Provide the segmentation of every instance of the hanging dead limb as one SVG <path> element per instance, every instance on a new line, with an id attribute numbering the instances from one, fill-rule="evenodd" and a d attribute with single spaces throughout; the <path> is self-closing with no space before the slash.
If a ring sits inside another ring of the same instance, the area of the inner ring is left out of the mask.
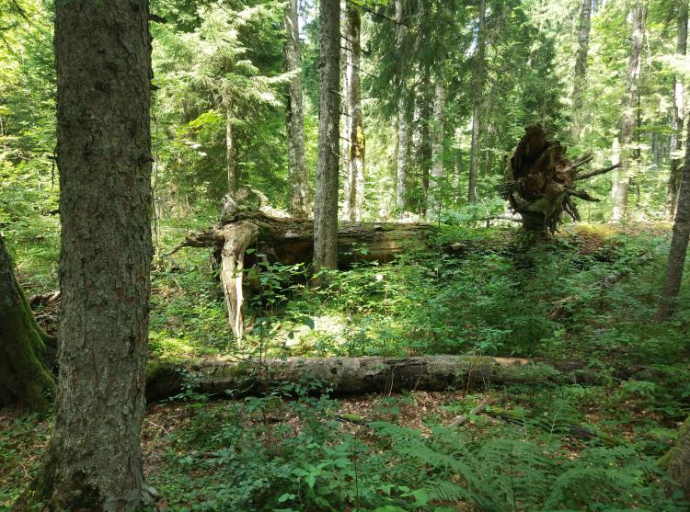
<path id="1" fill-rule="evenodd" d="M 506 176 L 501 191 L 504 198 L 508 200 L 514 212 L 522 216 L 523 230 L 540 238 L 554 233 L 563 221 L 563 215 L 566 214 L 574 220 L 581 219 L 573 198 L 589 201 L 598 201 L 586 192 L 575 188 L 575 182 L 587 179 L 613 170 L 617 165 L 583 174 L 578 174 L 581 166 L 591 161 L 593 157 L 589 154 L 571 161 L 566 156 L 566 149 L 557 141 L 548 140 L 541 125 L 534 125 L 527 128 L 507 166 Z"/>

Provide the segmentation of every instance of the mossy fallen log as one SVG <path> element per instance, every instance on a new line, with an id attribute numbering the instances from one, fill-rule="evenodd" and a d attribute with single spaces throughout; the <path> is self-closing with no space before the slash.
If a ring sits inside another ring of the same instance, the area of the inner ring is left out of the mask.
<path id="1" fill-rule="evenodd" d="M 451 388 L 467 390 L 512 384 L 543 385 L 550 383 L 575 383 L 604 384 L 612 379 L 649 378 L 651 369 L 640 367 L 619 369 L 613 372 L 588 368 L 586 363 L 574 362 L 543 362 L 519 358 L 438 355 L 432 356 L 399 358 L 371 357 L 292 358 L 265 360 L 229 358 L 202 359 L 183 362 L 157 361 L 150 366 L 147 382 L 147 396 L 150 401 L 174 396 L 185 390 L 192 390 L 197 393 L 220 394 L 229 393 L 233 396 L 244 396 L 266 393 L 278 386 L 289 384 L 306 385 L 311 393 L 330 393 L 335 396 L 375 393 L 389 394 L 403 390 L 443 391 Z"/>

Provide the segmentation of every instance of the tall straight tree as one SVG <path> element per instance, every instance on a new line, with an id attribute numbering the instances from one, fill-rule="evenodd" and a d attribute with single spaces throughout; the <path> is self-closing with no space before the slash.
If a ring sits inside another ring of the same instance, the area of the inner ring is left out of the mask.
<path id="1" fill-rule="evenodd" d="M 634 129 L 637 119 L 637 113 L 639 106 L 642 51 L 644 35 L 644 29 L 647 11 L 645 0 L 636 0 L 632 10 L 632 27 L 630 51 L 628 63 L 626 91 L 621 132 L 621 157 L 622 171 L 614 171 L 612 178 L 612 222 L 619 222 L 625 217 L 627 209 L 629 186 L 632 175 L 630 168 L 633 161 L 633 153 Z"/>
<path id="2" fill-rule="evenodd" d="M 397 111 L 398 132 L 396 166 L 396 206 L 401 216 L 404 214 L 405 206 L 407 172 L 408 152 L 410 137 L 410 129 L 408 115 L 408 101 L 403 87 L 404 79 L 401 72 L 399 88 L 400 88 Z M 404 23 L 404 11 L 403 0 L 395 0 L 396 44 L 397 55 L 401 56 L 406 30 Z"/>
<path id="3" fill-rule="evenodd" d="M 55 5 L 55 50 L 57 70 L 57 157 L 60 176 L 61 252 L 59 271 L 62 300 L 58 335 L 60 342 L 57 411 L 43 474 L 33 487 L 37 492 L 24 496 L 48 500 L 47 510 L 128 512 L 142 509 L 150 494 L 143 477 L 139 438 L 143 416 L 152 246 L 150 221 L 151 199 L 150 81 L 151 71 L 148 0 L 58 0 Z"/>
<path id="4" fill-rule="evenodd" d="M 486 20 L 486 0 L 480 0 L 479 9 L 476 56 L 472 89 L 473 100 L 472 131 L 468 193 L 468 203 L 475 203 L 477 200 L 477 188 L 479 161 L 479 146 L 481 130 L 481 109 L 482 105 L 484 84 L 485 62 Z"/>
<path id="5" fill-rule="evenodd" d="M 582 105 L 585 88 L 591 24 L 592 0 L 582 0 L 579 17 L 578 32 L 578 47 L 576 57 L 572 98 L 572 107 L 574 115 L 574 119 L 572 127 L 572 137 L 575 142 L 580 134 L 582 121 L 581 116 Z"/>
<path id="6" fill-rule="evenodd" d="M 358 7 L 350 2 L 346 2 L 346 36 L 348 48 L 346 63 L 346 81 L 347 87 L 346 96 L 348 117 L 345 119 L 348 124 L 346 147 L 348 148 L 347 157 L 348 170 L 347 175 L 348 181 L 345 185 L 347 191 L 345 195 L 349 203 L 346 208 L 350 221 L 361 221 L 363 204 L 365 179 L 364 172 L 365 144 L 359 71 L 361 63 L 361 15 Z"/>
<path id="7" fill-rule="evenodd" d="M 443 142 L 445 115 L 445 106 L 446 92 L 444 78 L 440 71 L 436 78 L 435 88 L 433 118 L 431 129 L 431 136 L 432 162 L 429 186 L 427 216 L 429 218 L 439 218 L 442 203 L 442 195 L 441 186 L 444 175 L 443 156 Z"/>
<path id="8" fill-rule="evenodd" d="M 320 51 L 319 74 L 319 116 L 318 139 L 318 163 L 314 212 L 314 261 L 315 271 L 337 268 L 338 195 L 339 161 L 339 146 L 340 86 L 339 82 L 340 66 L 340 0 L 321 0 L 319 10 L 319 39 Z"/>
<path id="9" fill-rule="evenodd" d="M 664 284 L 661 294 L 659 306 L 655 315 L 655 321 L 665 321 L 674 313 L 676 301 L 681 285 L 690 234 L 690 116 L 688 119 L 685 162 L 683 167 L 677 207 L 673 230 L 673 234 L 667 264 Z"/>
<path id="10" fill-rule="evenodd" d="M 289 86 L 287 116 L 288 154 L 289 177 L 291 189 L 290 209 L 293 216 L 299 218 L 308 216 L 309 210 L 309 189 L 305 155 L 305 141 L 303 115 L 303 102 L 298 17 L 298 0 L 288 0 L 285 15 L 285 22 L 287 33 L 287 41 L 285 47 L 285 51 L 287 71 L 292 74 Z"/>
<path id="11" fill-rule="evenodd" d="M 675 74 L 672 95 L 671 128 L 670 148 L 671 158 L 670 173 L 667 194 L 666 215 L 671 220 L 676 212 L 677 199 L 681 178 L 681 159 L 678 155 L 682 148 L 682 132 L 684 113 L 684 86 L 681 76 Z M 688 22 L 688 0 L 677 0 L 677 32 L 676 57 L 683 58 L 687 52 Z"/>

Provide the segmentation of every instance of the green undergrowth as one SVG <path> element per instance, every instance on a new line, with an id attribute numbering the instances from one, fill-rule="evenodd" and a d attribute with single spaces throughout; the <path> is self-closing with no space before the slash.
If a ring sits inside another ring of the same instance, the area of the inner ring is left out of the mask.
<path id="1" fill-rule="evenodd" d="M 167 511 L 367 511 L 388 512 L 457 511 L 498 512 L 583 510 L 594 511 L 634 510 L 656 512 L 688 510 L 671 486 L 659 462 L 674 443 L 678 423 L 685 413 L 682 404 L 657 393 L 653 383 L 638 382 L 591 386 L 516 386 L 473 395 L 455 389 L 440 393 L 408 392 L 393 396 L 373 395 L 342 400 L 312 396 L 310 386 L 289 385 L 271 390 L 265 396 L 226 401 L 187 392 L 172 400 L 150 405 L 144 423 L 142 441 L 147 481 L 166 498 Z M 0 416 L 0 510 L 6 509 L 38 471 L 51 421 L 36 416 L 18 415 L 5 410 Z M 448 426 L 461 413 L 469 420 L 459 427 Z M 482 401 L 488 405 L 478 414 L 470 413 Z"/>

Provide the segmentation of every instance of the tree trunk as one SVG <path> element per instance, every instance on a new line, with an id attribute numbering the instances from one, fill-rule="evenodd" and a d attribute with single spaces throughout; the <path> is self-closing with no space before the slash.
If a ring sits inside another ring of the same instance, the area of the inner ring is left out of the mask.
<path id="1" fill-rule="evenodd" d="M 347 110 L 350 117 L 346 119 L 349 125 L 348 134 L 348 177 L 347 190 L 349 220 L 353 222 L 360 222 L 362 218 L 362 213 L 364 190 L 364 168 L 365 146 L 359 70 L 361 63 L 361 18 L 359 8 L 351 3 L 346 1 L 347 27 L 346 31 L 349 47 L 347 62 Z"/>
<path id="2" fill-rule="evenodd" d="M 10 257 L 5 248 L 3 239 L 0 233 L 0 355 L 0 406 L 17 403 L 28 408 L 45 411 L 53 404 L 55 388 L 54 379 L 50 371 L 53 355 L 46 345 L 48 337 L 37 324 L 21 288 L 15 278 Z"/>
<path id="3" fill-rule="evenodd" d="M 338 199 L 339 161 L 339 139 L 340 93 L 339 80 L 340 58 L 340 0 L 322 0 L 319 9 L 319 40 L 320 46 L 319 91 L 320 98 L 318 163 L 314 217 L 314 268 L 317 274 L 320 270 L 337 268 Z"/>
<path id="4" fill-rule="evenodd" d="M 471 204 L 477 202 L 477 189 L 479 158 L 479 146 L 481 131 L 481 112 L 484 82 L 485 52 L 485 46 L 486 30 L 485 26 L 486 8 L 486 0 L 480 0 L 478 29 L 477 40 L 477 53 L 473 84 L 473 106 L 472 129 L 469 179 L 468 190 L 468 202 Z"/>
<path id="5" fill-rule="evenodd" d="M 227 193 L 232 197 L 236 196 L 239 186 L 235 156 L 234 145 L 233 120 L 232 109 L 228 104 L 226 107 L 225 120 L 226 118 L 226 130 L 225 134 L 226 148 L 226 163 L 227 185 Z"/>
<path id="6" fill-rule="evenodd" d="M 135 512 L 150 504 L 151 491 L 144 483 L 139 437 L 144 413 L 151 255 L 151 186 L 150 95 L 151 63 L 147 0 L 73 0 L 55 3 L 55 47 L 57 70 L 57 127 L 60 186 L 61 241 L 60 280 L 62 299 L 58 336 L 60 341 L 57 411 L 44 471 L 17 506 L 29 508 L 31 501 L 48 500 L 45 510 Z"/>
<path id="7" fill-rule="evenodd" d="M 614 173 L 612 177 L 612 222 L 620 222 L 627 214 L 627 207 L 629 191 L 629 185 L 632 178 L 632 173 L 634 130 L 637 119 L 637 112 L 639 108 L 639 89 L 640 83 L 642 50 L 644 35 L 644 29 L 647 10 L 646 4 L 639 0 L 635 4 L 632 11 L 633 25 L 632 24 L 631 46 L 628 65 L 628 73 L 626 91 L 626 101 L 624 107 L 621 134 L 621 140 L 622 152 L 621 157 L 622 171 Z"/>
<path id="8" fill-rule="evenodd" d="M 442 355 L 400 358 L 384 357 L 341 357 L 315 358 L 293 357 L 285 359 L 262 360 L 226 358 L 190 361 L 181 364 L 159 363 L 150 370 L 147 394 L 149 400 L 162 399 L 177 394 L 190 384 L 197 392 L 224 395 L 225 390 L 234 390 L 236 396 L 264 393 L 273 386 L 289 383 L 310 385 L 312 393 L 331 393 L 336 396 L 357 395 L 368 393 L 391 393 L 406 390 L 442 391 L 452 387 L 468 390 L 489 388 L 496 385 L 521 384 L 543 386 L 550 382 L 600 384 L 611 381 L 611 374 L 589 369 L 587 362 L 543 362 L 520 358 Z M 642 367 L 631 367 L 614 370 L 614 378 L 623 380 L 631 378 L 653 378 L 653 369 Z M 188 382 L 188 375 L 194 375 L 194 382 Z"/>
<path id="9" fill-rule="evenodd" d="M 681 178 L 681 159 L 679 154 L 682 149 L 682 133 L 684 113 L 684 85 L 681 76 L 677 75 L 674 78 L 674 84 L 672 93 L 671 132 L 670 144 L 671 158 L 670 172 L 667 195 L 666 214 L 668 219 L 673 219 L 676 211 L 678 194 Z M 686 0 L 679 0 L 677 4 L 677 36 L 676 57 L 681 58 L 687 54 L 688 21 L 688 5 Z"/>
<path id="10" fill-rule="evenodd" d="M 573 141 L 577 141 L 580 135 L 582 122 L 581 116 L 582 105 L 586 82 L 587 61 L 589 46 L 591 20 L 592 0 L 582 0 L 579 19 L 578 34 L 578 47 L 576 57 L 574 76 L 574 83 L 572 97 L 572 106 L 574 119 L 572 129 L 572 137 Z"/>
<path id="11" fill-rule="evenodd" d="M 432 157 L 431 177 L 429 187 L 427 218 L 439 219 L 441 213 L 443 192 L 442 189 L 444 173 L 443 158 L 443 144 L 445 109 L 445 96 L 446 94 L 444 80 L 440 73 L 436 80 L 433 119 L 431 139 Z"/>
<path id="12" fill-rule="evenodd" d="M 408 146 L 410 135 L 410 130 L 408 121 L 407 110 L 406 92 L 402 86 L 403 82 L 401 79 L 401 86 L 400 95 L 398 101 L 398 133 L 396 179 L 396 205 L 400 217 L 403 217 L 406 206 L 406 187 L 408 155 Z M 398 51 L 402 51 L 403 40 L 405 32 L 405 27 L 402 23 L 403 17 L 403 4 L 402 0 L 395 0 L 395 19 L 397 24 L 396 47 Z"/>
<path id="13" fill-rule="evenodd" d="M 293 74 L 289 85 L 287 111 L 288 159 L 290 187 L 291 186 L 290 211 L 294 218 L 306 218 L 309 213 L 309 182 L 306 168 L 305 149 L 305 141 L 303 117 L 303 102 L 299 38 L 298 13 L 298 0 L 289 0 L 285 12 L 285 20 L 287 36 L 285 51 L 287 71 Z"/>
<path id="14" fill-rule="evenodd" d="M 680 290 L 690 234 L 690 116 L 687 131 L 689 139 L 686 143 L 686 150 L 685 163 L 682 172 L 681 183 L 678 198 L 678 203 L 673 230 L 673 234 L 667 263 L 665 280 L 658 309 L 655 315 L 656 321 L 666 321 L 675 311 L 677 297 Z"/>

